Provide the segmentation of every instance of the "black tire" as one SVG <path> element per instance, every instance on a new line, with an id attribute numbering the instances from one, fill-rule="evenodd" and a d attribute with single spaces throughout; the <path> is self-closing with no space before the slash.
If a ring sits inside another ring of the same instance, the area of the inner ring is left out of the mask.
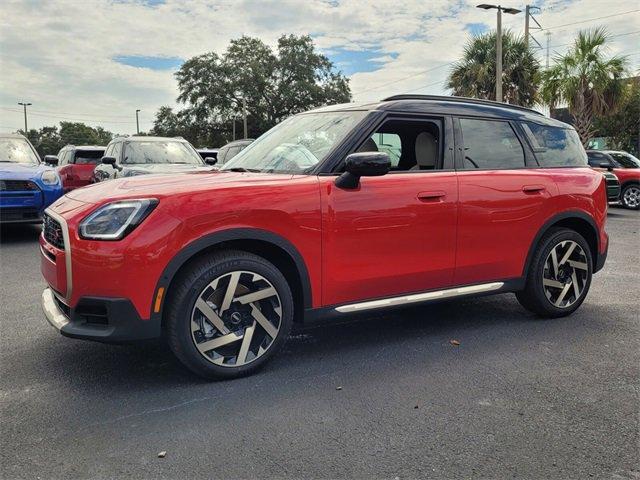
<path id="1" fill-rule="evenodd" d="M 284 276 L 275 266 L 263 258 L 247 252 L 230 250 L 217 252 L 202 258 L 187 266 L 171 284 L 171 289 L 168 293 L 165 320 L 166 335 L 170 348 L 179 360 L 194 373 L 206 379 L 226 379 L 244 376 L 256 371 L 281 349 L 288 337 L 293 324 L 294 306 L 291 290 Z M 231 272 L 241 271 L 255 273 L 268 280 L 276 291 L 281 309 L 281 316 L 278 331 L 265 351 L 249 363 L 238 366 L 226 366 L 213 364 L 196 346 L 196 341 L 192 335 L 192 313 L 201 294 L 213 280 Z"/>
<path id="2" fill-rule="evenodd" d="M 541 238 L 535 251 L 529 267 L 524 290 L 516 293 L 517 299 L 524 308 L 542 317 L 549 318 L 556 318 L 566 316 L 574 312 L 582 303 L 586 297 L 592 280 L 593 265 L 590 247 L 584 238 L 575 231 L 565 228 L 552 228 Z M 566 241 L 575 242 L 583 250 L 585 262 L 587 266 L 586 275 L 582 283 L 582 290 L 571 305 L 558 307 L 547 296 L 543 282 L 543 278 L 545 274 L 545 264 L 553 249 Z"/>
<path id="3" fill-rule="evenodd" d="M 636 184 L 631 184 L 623 187 L 620 196 L 620 201 L 624 208 L 635 210 L 640 209 L 640 199 L 637 194 L 640 194 L 640 185 Z"/>

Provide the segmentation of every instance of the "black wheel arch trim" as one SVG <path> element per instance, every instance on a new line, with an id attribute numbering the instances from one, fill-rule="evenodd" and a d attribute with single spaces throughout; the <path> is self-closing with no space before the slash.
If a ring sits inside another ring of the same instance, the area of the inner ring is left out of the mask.
<path id="1" fill-rule="evenodd" d="M 530 245 L 524 266 L 523 273 L 523 277 L 527 278 L 528 273 L 532 258 L 542 236 L 554 225 L 562 220 L 573 219 L 578 219 L 586 221 L 592 227 L 596 240 L 596 251 L 592 252 L 594 273 L 601 269 L 604 262 L 599 261 L 601 257 L 606 258 L 606 254 L 600 254 L 600 237 L 597 225 L 593 218 L 583 211 L 575 210 L 571 210 L 560 213 L 553 216 L 546 221 L 538 231 Z"/>
<path id="2" fill-rule="evenodd" d="M 310 280 L 307 267 L 301 254 L 293 244 L 281 236 L 266 230 L 251 228 L 234 228 L 208 234 L 193 241 L 179 251 L 166 266 L 156 285 L 151 303 L 151 319 L 161 319 L 167 295 L 166 289 L 182 266 L 201 252 L 222 243 L 237 240 L 254 240 L 269 243 L 281 249 L 291 257 L 297 269 L 301 282 L 301 288 L 303 300 L 303 309 L 309 309 L 312 305 L 312 296 Z M 162 297 L 159 311 L 155 313 L 154 309 L 157 293 L 160 288 L 165 288 L 165 293 Z"/>

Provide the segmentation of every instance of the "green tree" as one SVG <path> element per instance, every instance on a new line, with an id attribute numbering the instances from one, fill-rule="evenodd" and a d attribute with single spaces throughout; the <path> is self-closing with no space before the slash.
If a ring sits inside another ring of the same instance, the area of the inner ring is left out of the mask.
<path id="1" fill-rule="evenodd" d="M 580 32 L 573 45 L 566 54 L 556 58 L 554 65 L 542 74 L 542 86 L 541 91 L 542 99 L 553 108 L 560 103 L 566 103 L 574 121 L 574 125 L 584 146 L 595 134 L 594 117 L 615 112 L 619 106 L 623 97 L 624 85 L 620 80 L 625 73 L 626 59 L 618 56 L 607 56 L 607 45 L 608 35 L 604 27 Z"/>
<path id="2" fill-rule="evenodd" d="M 453 95 L 477 98 L 495 100 L 496 54 L 496 32 L 474 36 L 465 46 L 463 57 L 454 67 L 449 76 L 447 87 L 453 90 Z M 540 65 L 533 51 L 528 49 L 523 38 L 516 36 L 509 30 L 502 33 L 503 55 L 503 94 L 505 102 L 525 106 L 531 106 L 537 101 L 537 89 Z"/>
<path id="3" fill-rule="evenodd" d="M 625 85 L 620 105 L 615 114 L 600 116 L 594 120 L 594 127 L 598 136 L 609 137 L 608 145 L 610 148 L 628 151 L 637 154 L 640 150 L 639 138 L 640 128 L 640 82 L 635 79 L 626 82 L 622 81 Z"/>
<path id="4" fill-rule="evenodd" d="M 113 138 L 113 134 L 101 127 L 91 127 L 82 123 L 66 122 L 61 122 L 59 130 L 57 126 L 44 126 L 38 130 L 34 129 L 30 129 L 26 134 L 21 130 L 17 132 L 26 136 L 36 149 L 40 156 L 51 155 L 57 154 L 61 148 L 68 144 L 83 145 L 105 145 Z"/>
<path id="5" fill-rule="evenodd" d="M 101 127 L 92 127 L 80 122 L 60 122 L 60 126 L 59 135 L 64 145 L 68 144 L 83 145 L 106 145 L 113 137 L 112 133 L 105 130 Z"/>
<path id="6" fill-rule="evenodd" d="M 316 52 L 310 36 L 289 35 L 280 37 L 275 51 L 257 38 L 243 37 L 231 41 L 226 51 L 221 55 L 211 52 L 194 57 L 185 62 L 176 74 L 180 93 L 178 99 L 186 107 L 176 114 L 165 107 L 156 116 L 154 131 L 175 128 L 191 141 L 197 143 L 230 140 L 234 118 L 240 135 L 242 127 L 243 99 L 246 103 L 248 122 L 248 135 L 254 138 L 289 116 L 321 105 L 348 102 L 351 96 L 347 78 L 335 71 L 333 65 L 326 56 Z"/>

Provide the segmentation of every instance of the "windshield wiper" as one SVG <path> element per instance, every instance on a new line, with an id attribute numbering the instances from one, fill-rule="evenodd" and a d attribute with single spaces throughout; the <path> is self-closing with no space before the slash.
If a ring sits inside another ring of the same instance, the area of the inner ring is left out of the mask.
<path id="1" fill-rule="evenodd" d="M 242 167 L 233 167 L 231 168 L 230 168 L 222 170 L 222 171 L 241 172 L 246 172 L 259 173 L 262 171 L 258 169 L 249 169 Z"/>

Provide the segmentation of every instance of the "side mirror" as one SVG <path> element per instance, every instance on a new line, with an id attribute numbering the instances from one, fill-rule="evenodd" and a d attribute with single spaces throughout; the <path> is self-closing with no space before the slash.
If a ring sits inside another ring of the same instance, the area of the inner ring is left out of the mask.
<path id="1" fill-rule="evenodd" d="M 59 161 L 58 157 L 54 155 L 45 155 L 44 159 L 44 163 L 47 164 L 54 166 L 58 165 Z"/>
<path id="2" fill-rule="evenodd" d="M 217 163 L 217 159 L 213 157 L 205 157 L 205 159 L 204 160 L 207 165 L 214 165 Z"/>
<path id="3" fill-rule="evenodd" d="M 390 159 L 388 154 L 383 152 L 361 152 L 348 155 L 345 160 L 345 171 L 341 176 L 336 179 L 335 183 L 339 188 L 350 189 L 356 189 L 359 185 L 360 177 L 367 176 L 381 176 L 387 174 L 391 167 Z"/>
<path id="4" fill-rule="evenodd" d="M 606 162 L 601 162 L 599 165 L 600 168 L 607 169 L 608 171 L 612 171 L 613 169 L 612 165 L 610 163 Z"/>
<path id="5" fill-rule="evenodd" d="M 118 170 L 122 170 L 122 167 L 118 166 L 116 163 L 116 157 L 105 156 L 101 158 L 101 163 L 107 165 L 111 165 L 113 169 L 114 168 Z"/>

